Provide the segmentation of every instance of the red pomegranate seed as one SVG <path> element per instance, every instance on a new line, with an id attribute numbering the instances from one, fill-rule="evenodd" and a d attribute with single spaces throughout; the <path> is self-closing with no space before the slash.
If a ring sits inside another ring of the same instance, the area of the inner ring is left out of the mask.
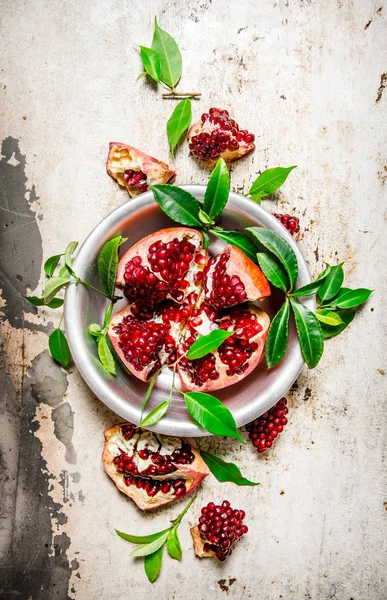
<path id="1" fill-rule="evenodd" d="M 284 226 L 293 237 L 296 234 L 300 231 L 299 219 L 296 217 L 286 214 L 280 214 L 274 213 L 274 215 Z"/>
<path id="2" fill-rule="evenodd" d="M 203 550 L 206 552 L 212 551 L 221 562 L 231 555 L 236 543 L 242 536 L 248 532 L 248 527 L 242 523 L 245 516 L 245 512 L 240 510 L 235 510 L 230 506 L 230 502 L 226 500 L 220 505 L 216 505 L 212 502 L 201 509 L 201 516 L 199 520 L 198 529 L 200 533 L 200 538 L 204 541 Z"/>
<path id="3" fill-rule="evenodd" d="M 252 441 L 254 447 L 257 448 L 258 453 L 264 453 L 268 448 L 272 447 L 274 439 L 282 432 L 284 427 L 288 422 L 285 415 L 288 414 L 287 402 L 286 398 L 282 398 L 274 407 L 246 426 L 246 429 L 249 433 L 249 437 Z"/>

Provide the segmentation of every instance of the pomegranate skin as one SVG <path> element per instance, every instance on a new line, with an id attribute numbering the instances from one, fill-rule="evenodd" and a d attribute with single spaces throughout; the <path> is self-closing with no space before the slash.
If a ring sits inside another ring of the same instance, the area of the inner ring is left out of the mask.
<path id="1" fill-rule="evenodd" d="M 186 489 L 184 493 L 176 495 L 172 489 L 166 493 L 160 491 L 153 496 L 148 495 L 144 488 L 139 489 L 134 485 L 125 485 L 125 474 L 118 472 L 114 460 L 117 456 L 116 447 L 126 448 L 122 428 L 132 424 L 122 423 L 108 428 L 104 431 L 105 443 L 102 458 L 103 465 L 106 472 L 120 491 L 133 500 L 140 510 L 147 511 L 170 503 L 184 497 L 196 488 L 210 472 L 207 466 L 202 459 L 198 451 L 191 442 L 183 438 L 173 438 L 173 442 L 184 444 L 190 447 L 190 451 L 195 459 L 189 464 L 173 464 L 178 468 L 170 474 L 139 477 L 143 482 L 149 481 L 162 483 L 173 480 L 184 480 Z M 162 443 L 170 444 L 172 439 L 167 436 L 152 434 L 139 429 L 140 435 L 153 437 Z"/>
<path id="2" fill-rule="evenodd" d="M 216 108 L 211 108 L 208 113 L 203 114 L 200 120 L 193 124 L 188 131 L 188 139 L 191 152 L 204 166 L 212 167 L 221 157 L 228 163 L 235 161 L 255 150 L 254 135 L 245 130 L 241 130 L 238 124 L 232 119 L 230 119 L 228 111 Z M 207 140 L 201 140 L 206 136 L 207 138 L 223 136 L 223 141 L 219 138 L 212 143 L 214 157 L 212 157 L 210 148 L 207 145 Z"/>
<path id="3" fill-rule="evenodd" d="M 171 183 L 175 176 L 175 171 L 171 170 L 167 164 L 131 146 L 118 142 L 111 142 L 109 146 L 109 151 L 106 164 L 106 168 L 109 175 L 117 181 L 120 186 L 126 188 L 131 197 L 136 196 L 148 190 L 151 185 Z M 139 174 L 143 176 L 138 175 L 139 182 L 132 181 L 133 177 L 128 179 L 128 173 Z"/>

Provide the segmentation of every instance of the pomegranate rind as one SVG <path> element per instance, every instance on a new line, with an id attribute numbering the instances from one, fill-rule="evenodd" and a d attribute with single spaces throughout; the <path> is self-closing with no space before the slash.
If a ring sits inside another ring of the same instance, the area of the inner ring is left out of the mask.
<path id="1" fill-rule="evenodd" d="M 194 552 L 196 556 L 200 558 L 215 557 L 216 555 L 214 551 L 210 550 L 204 552 L 204 547 L 205 541 L 201 538 L 199 529 L 197 525 L 193 526 L 190 530 L 193 540 Z"/>
<path id="2" fill-rule="evenodd" d="M 199 252 L 207 257 L 208 253 L 207 250 L 202 250 L 203 237 L 201 233 L 191 228 L 185 227 L 173 227 L 163 229 L 149 235 L 136 242 L 122 257 L 119 262 L 117 271 L 116 286 L 123 289 L 126 285 L 124 276 L 127 263 L 136 256 L 139 255 L 144 259 L 142 264 L 148 266 L 149 264 L 147 260 L 147 250 L 152 244 L 160 239 L 165 243 L 172 241 L 176 236 L 180 239 L 187 237 L 191 242 L 196 242 Z M 158 279 L 162 280 L 161 275 Z"/>
<path id="3" fill-rule="evenodd" d="M 173 473 L 164 476 L 162 475 L 157 476 L 157 480 L 181 478 L 185 480 L 187 492 L 179 498 L 174 497 L 171 493 L 165 494 L 159 492 L 155 497 L 149 497 L 143 489 L 138 489 L 133 486 L 126 486 L 123 474 L 118 473 L 114 462 L 114 457 L 109 450 L 108 445 L 112 437 L 121 432 L 121 427 L 127 423 L 122 423 L 105 429 L 104 434 L 105 440 L 104 449 L 102 455 L 102 461 L 106 472 L 115 484 L 118 490 L 133 500 L 139 509 L 143 511 L 148 511 L 161 506 L 168 504 L 184 497 L 196 489 L 210 472 L 210 470 L 204 462 L 195 446 L 188 440 L 184 438 L 180 438 L 182 442 L 190 445 L 192 453 L 195 455 L 195 460 L 190 464 L 184 465 L 178 464 L 178 470 Z M 162 441 L 164 436 L 158 434 L 158 438 Z"/>
<path id="4" fill-rule="evenodd" d="M 220 154 L 220 156 L 213 160 L 200 160 L 195 156 L 196 159 L 202 164 L 209 167 L 214 166 L 218 162 L 219 158 L 223 158 L 226 163 L 230 163 L 235 161 L 247 155 L 255 150 L 255 145 L 253 142 L 247 143 L 240 141 L 238 150 L 233 150 L 227 149 Z M 191 126 L 188 132 L 188 138 L 189 144 L 193 137 L 202 133 L 203 129 L 203 124 L 201 120 L 199 120 Z"/>
<path id="5" fill-rule="evenodd" d="M 260 332 L 248 341 L 258 343 L 258 348 L 253 352 L 252 356 L 248 359 L 249 363 L 248 368 L 241 374 L 227 375 L 225 371 L 229 368 L 221 361 L 217 351 L 212 353 L 216 358 L 216 367 L 220 375 L 219 379 L 213 381 L 208 379 L 204 384 L 199 386 L 192 383 L 191 379 L 188 373 L 178 363 L 177 368 L 182 384 L 182 391 L 212 391 L 225 388 L 235 384 L 246 378 L 258 365 L 262 360 L 264 352 L 266 340 L 270 324 L 270 317 L 262 310 L 249 303 L 248 309 L 257 316 L 258 321 L 262 328 Z"/>
<path id="6" fill-rule="evenodd" d="M 135 171 L 141 171 L 146 175 L 148 188 L 152 185 L 170 183 L 176 175 L 175 171 L 170 169 L 167 164 L 129 145 L 118 142 L 111 142 L 109 145 L 109 151 L 106 163 L 106 168 L 109 175 L 117 181 L 120 186 L 126 188 L 130 196 L 133 197 L 143 193 L 134 185 L 127 185 L 123 177 L 124 172 L 131 169 Z"/>

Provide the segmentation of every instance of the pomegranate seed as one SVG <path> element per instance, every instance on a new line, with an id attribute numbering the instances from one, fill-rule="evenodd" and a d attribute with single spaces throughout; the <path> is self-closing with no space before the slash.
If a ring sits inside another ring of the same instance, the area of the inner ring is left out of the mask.
<path id="1" fill-rule="evenodd" d="M 258 453 L 263 453 L 273 445 L 273 439 L 277 438 L 279 434 L 283 431 L 283 427 L 287 424 L 287 418 L 284 416 L 288 413 L 287 402 L 286 398 L 281 398 L 281 400 L 273 407 L 263 415 L 246 426 L 246 429 L 249 433 L 249 438 L 252 440 L 253 446 L 257 448 Z"/>
<path id="2" fill-rule="evenodd" d="M 284 226 L 293 237 L 296 234 L 300 231 L 299 219 L 296 217 L 285 214 L 277 214 L 275 213 L 274 215 Z"/>
<path id="3" fill-rule="evenodd" d="M 201 516 L 197 527 L 200 533 L 200 537 L 203 542 L 203 548 L 204 552 L 214 552 L 216 557 L 221 561 L 225 560 L 232 552 L 238 539 L 248 532 L 248 527 L 242 523 L 245 516 L 245 512 L 241 510 L 235 510 L 231 508 L 229 501 L 224 500 L 221 505 L 216 505 L 212 502 L 201 509 Z M 235 525 L 237 516 L 239 526 L 237 530 Z"/>

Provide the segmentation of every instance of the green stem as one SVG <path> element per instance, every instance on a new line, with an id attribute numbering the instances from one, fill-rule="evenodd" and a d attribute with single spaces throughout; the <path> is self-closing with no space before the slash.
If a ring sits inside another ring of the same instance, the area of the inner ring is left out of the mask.
<path id="1" fill-rule="evenodd" d="M 61 316 L 58 327 L 59 329 L 61 326 L 64 315 L 64 314 L 63 310 Z"/>
<path id="2" fill-rule="evenodd" d="M 110 296 L 108 295 L 104 292 L 100 290 L 88 283 L 81 279 L 77 277 L 76 280 L 79 284 L 80 283 L 96 292 L 105 297 L 111 300 Z"/>
<path id="3" fill-rule="evenodd" d="M 179 525 L 182 519 L 189 509 L 193 503 L 197 498 L 197 495 L 195 495 L 190 501 L 179 516 L 176 519 L 172 521 L 172 525 L 175 526 Z"/>

